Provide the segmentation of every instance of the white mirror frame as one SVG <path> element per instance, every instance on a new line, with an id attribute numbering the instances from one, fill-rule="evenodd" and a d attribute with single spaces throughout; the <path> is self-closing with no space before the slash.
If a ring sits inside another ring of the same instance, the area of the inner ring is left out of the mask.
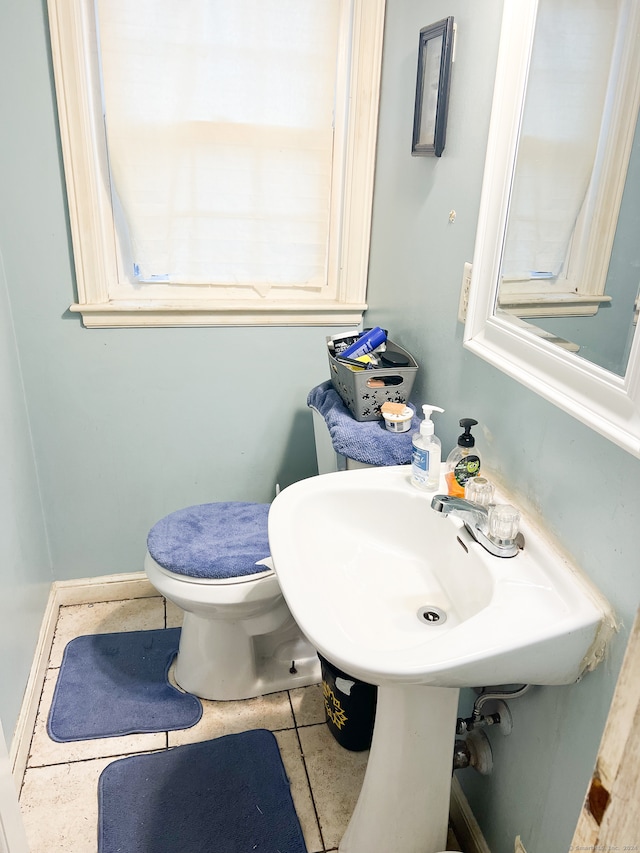
<path id="1" fill-rule="evenodd" d="M 465 347 L 640 459 L 640 332 L 636 331 L 625 376 L 621 377 L 553 344 L 536 334 L 534 329 L 497 315 L 495 309 L 511 187 L 515 165 L 527 78 L 535 28 L 538 0 L 505 0 L 493 102 L 464 339 Z"/>

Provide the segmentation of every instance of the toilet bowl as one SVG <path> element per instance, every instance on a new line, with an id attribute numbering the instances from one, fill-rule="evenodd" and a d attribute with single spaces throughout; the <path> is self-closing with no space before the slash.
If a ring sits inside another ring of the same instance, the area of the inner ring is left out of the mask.
<path id="1" fill-rule="evenodd" d="M 223 502 L 193 506 L 179 510 L 160 520 L 149 532 L 144 567 L 147 577 L 157 591 L 185 611 L 174 677 L 181 688 L 204 699 L 221 700 L 238 700 L 321 682 L 321 670 L 316 651 L 301 633 L 282 595 L 269 555 L 267 528 L 268 504 Z M 354 466 L 334 452 L 328 430 L 321 416 L 318 423 L 314 422 L 319 474 Z"/>
<path id="2" fill-rule="evenodd" d="M 269 555 L 267 532 L 268 504 L 232 502 L 199 505 L 179 510 L 160 520 L 149 532 L 144 566 L 148 579 L 161 594 L 185 611 L 174 677 L 181 688 L 204 699 L 238 700 L 319 682 L 321 677 L 319 661 L 315 650 L 302 635 L 283 598 Z"/>

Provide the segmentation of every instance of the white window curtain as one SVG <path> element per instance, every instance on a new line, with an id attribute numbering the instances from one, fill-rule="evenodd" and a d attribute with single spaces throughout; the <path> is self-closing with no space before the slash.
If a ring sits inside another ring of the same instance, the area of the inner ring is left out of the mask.
<path id="1" fill-rule="evenodd" d="M 503 279 L 555 278 L 561 274 L 578 216 L 587 195 L 595 161 L 618 17 L 619 0 L 540 0 L 534 52 L 531 61 L 530 85 L 527 91 L 520 146 L 509 214 L 509 226 L 502 268 Z"/>
<path id="2" fill-rule="evenodd" d="M 193 285 L 250 285 L 263 294 L 272 287 L 297 285 L 318 288 L 326 285 L 331 198 L 334 107 L 341 0 L 96 0 L 108 152 L 114 201 L 124 227 L 119 230 L 138 281 Z"/>

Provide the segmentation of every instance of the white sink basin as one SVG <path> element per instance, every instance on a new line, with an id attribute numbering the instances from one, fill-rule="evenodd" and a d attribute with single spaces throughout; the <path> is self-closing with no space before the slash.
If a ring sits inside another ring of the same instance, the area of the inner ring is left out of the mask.
<path id="1" fill-rule="evenodd" d="M 612 621 L 608 604 L 588 582 L 528 524 L 521 524 L 526 546 L 515 558 L 496 558 L 475 542 L 458 517 L 445 517 L 431 509 L 432 494 L 421 492 L 410 484 L 408 466 L 342 472 L 316 477 L 291 485 L 275 499 L 269 517 L 270 548 L 285 598 L 303 632 L 324 656 L 354 676 L 378 685 L 390 682 L 456 687 L 522 683 L 555 685 L 572 683 L 600 658 Z M 417 615 L 423 607 L 437 607 L 446 614 L 446 621 L 428 622 Z"/>
<path id="2" fill-rule="evenodd" d="M 459 687 L 522 683 L 546 685 L 570 684 L 599 662 L 615 623 L 610 607 L 597 590 L 525 521 L 520 527 L 525 537 L 525 549 L 510 559 L 493 556 L 472 538 L 460 519 L 435 512 L 430 506 L 433 495 L 416 490 L 410 483 L 408 466 L 338 472 L 309 479 L 286 488 L 274 501 L 269 516 L 270 549 L 283 594 L 303 633 L 330 662 L 359 679 L 379 686 L 373 739 L 361 794 L 339 849 L 341 853 L 432 853 L 445 850 Z M 419 615 L 424 609 L 447 616 L 433 623 Z"/>

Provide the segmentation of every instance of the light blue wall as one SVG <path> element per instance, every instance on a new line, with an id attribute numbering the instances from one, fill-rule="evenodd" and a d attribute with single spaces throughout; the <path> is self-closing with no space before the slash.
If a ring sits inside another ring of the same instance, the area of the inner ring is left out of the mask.
<path id="1" fill-rule="evenodd" d="M 9 740 L 17 718 L 35 650 L 40 625 L 52 577 L 25 398 L 7 293 L 2 254 L 2 244 L 0 240 L 0 572 L 0 717 L 5 735 Z"/>
<path id="2" fill-rule="evenodd" d="M 508 739 L 491 732 L 495 766 L 491 777 L 481 777 L 469 769 L 459 775 L 493 853 L 512 853 L 515 835 L 520 834 L 528 853 L 554 853 L 567 850 L 590 776 L 629 630 L 640 599 L 640 566 L 636 537 L 640 506 L 636 484 L 640 477 L 640 462 L 462 348 L 462 328 L 456 319 L 463 264 L 472 261 L 503 0 L 470 3 L 463 0 L 388 0 L 370 276 L 368 326 L 378 321 L 415 355 L 421 367 L 412 397 L 416 403 L 429 402 L 446 408 L 435 424 L 446 454 L 456 442 L 459 417 L 471 416 L 480 421 L 478 446 L 486 463 L 512 488 L 520 504 L 539 515 L 564 549 L 608 597 L 624 624 L 606 663 L 576 686 L 537 689 L 511 704 L 515 730 Z M 421 27 L 454 14 L 458 28 L 446 145 L 442 159 L 410 157 L 418 32 Z M 470 698 L 465 695 L 462 710 L 469 712 Z M 449 211 L 456 210 L 455 223 L 449 223 Z"/>
<path id="3" fill-rule="evenodd" d="M 0 717 L 6 739 L 10 740 L 19 711 L 34 654 L 43 613 L 50 585 L 53 578 L 38 485 L 38 479 L 31 438 L 27 405 L 9 300 L 7 262 L 8 242 L 5 225 L 12 219 L 11 198 L 7 192 L 7 178 L 16 162 L 6 160 L 5 143 L 11 134 L 13 108 L 19 104 L 23 87 L 14 83 L 11 59 L 22 46 L 15 44 L 6 28 L 3 15 L 0 31 L 0 109 L 2 113 L 2 131 L 0 135 L 0 686 Z M 28 124 L 28 112 L 23 121 Z M 30 72 L 25 83 L 29 86 Z"/>
<path id="4" fill-rule="evenodd" d="M 0 105 L 4 127 L 0 142 L 0 242 L 17 343 L 12 344 L 11 319 L 3 285 L 0 313 L 3 337 L 1 442 L 7 456 L 0 492 L 6 534 L 0 538 L 0 590 L 4 598 L 0 624 L 1 675 L 0 712 L 7 733 L 11 731 L 23 691 L 51 573 L 37 487 L 38 474 L 54 577 L 60 579 L 140 570 L 148 526 L 165 512 L 192 502 L 225 499 L 270 500 L 276 480 L 284 484 L 314 472 L 311 421 L 305 402 L 307 390 L 327 376 L 323 344 L 327 329 L 86 330 L 66 310 L 75 297 L 47 47 L 44 0 L 25 0 L 3 7 L 0 34 Z M 511 705 L 516 729 L 509 739 L 493 739 L 495 771 L 488 779 L 465 770 L 462 780 L 494 853 L 512 853 L 515 834 L 521 834 L 529 853 L 566 850 L 591 770 L 640 590 L 636 541 L 640 463 L 463 349 L 456 313 L 463 261 L 472 259 L 502 0 L 388 0 L 388 9 L 371 266 L 369 322 L 381 322 L 422 364 L 413 399 L 445 407 L 437 428 L 446 451 L 454 444 L 460 416 L 474 416 L 481 422 L 480 446 L 487 464 L 508 481 L 522 503 L 540 515 L 563 546 L 609 597 L 625 624 L 607 662 L 576 687 L 536 689 Z M 446 150 L 442 159 L 410 157 L 418 29 L 451 14 L 459 25 Z M 242 407 L 241 424 L 229 421 L 227 403 Z"/>

